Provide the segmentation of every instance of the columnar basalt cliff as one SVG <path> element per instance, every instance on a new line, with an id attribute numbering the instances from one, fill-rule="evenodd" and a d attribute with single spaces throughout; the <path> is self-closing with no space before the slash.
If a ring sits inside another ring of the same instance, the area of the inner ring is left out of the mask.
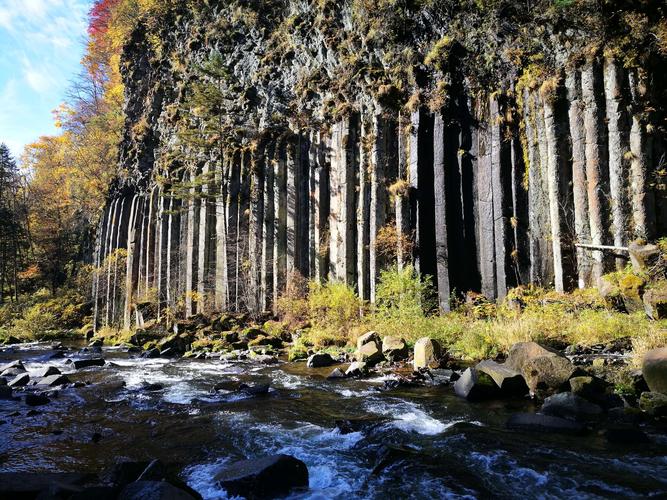
<path id="1" fill-rule="evenodd" d="M 117 182 L 99 225 L 95 262 L 100 268 L 93 287 L 97 324 L 133 323 L 135 304 L 156 299 L 161 313 L 190 315 L 211 310 L 270 310 L 296 275 L 318 280 L 340 280 L 354 286 L 362 298 L 373 302 L 381 269 L 412 262 L 423 275 L 432 275 L 442 311 L 448 311 L 452 296 L 474 289 L 491 299 L 502 299 L 510 287 L 533 282 L 560 290 L 596 285 L 602 274 L 626 263 L 600 246 L 624 247 L 635 238 L 651 239 L 667 234 L 666 200 L 663 189 L 665 56 L 635 40 L 635 53 L 615 48 L 619 37 L 604 25 L 584 25 L 557 12 L 544 16 L 505 10 L 490 21 L 440 6 L 411 7 L 400 2 L 310 2 L 285 0 L 268 2 L 214 2 L 167 8 L 159 23 L 140 23 L 125 50 L 126 128 L 119 161 L 129 174 Z"/>

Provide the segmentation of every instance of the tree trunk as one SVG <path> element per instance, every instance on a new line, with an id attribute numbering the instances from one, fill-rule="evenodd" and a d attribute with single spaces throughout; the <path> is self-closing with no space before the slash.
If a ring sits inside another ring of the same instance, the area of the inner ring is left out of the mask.
<path id="1" fill-rule="evenodd" d="M 274 193 L 276 153 L 276 145 L 273 143 L 266 148 L 263 187 L 263 206 L 264 208 L 262 230 L 262 254 L 261 277 L 261 309 L 268 310 L 272 307 L 273 283 L 275 216 L 275 197 Z"/>
<path id="2" fill-rule="evenodd" d="M 215 283 L 215 306 L 218 311 L 227 310 L 229 304 L 228 283 L 228 275 L 227 242 L 229 236 L 227 230 L 227 206 L 228 188 L 227 165 L 231 164 L 229 156 L 223 156 L 220 161 L 220 165 L 216 172 L 216 250 Z"/>

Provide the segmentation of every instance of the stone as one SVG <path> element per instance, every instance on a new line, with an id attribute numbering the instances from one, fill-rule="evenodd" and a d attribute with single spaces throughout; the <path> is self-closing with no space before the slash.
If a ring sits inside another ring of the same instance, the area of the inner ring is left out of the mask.
<path id="1" fill-rule="evenodd" d="M 58 375 L 62 373 L 61 372 L 58 368 L 52 366 L 48 366 L 37 370 L 33 373 L 33 377 L 39 379 L 54 375 Z"/>
<path id="2" fill-rule="evenodd" d="M 272 498 L 285 495 L 295 488 L 307 488 L 309 479 L 308 469 L 302 461 L 290 456 L 280 454 L 236 462 L 224 467 L 216 473 L 215 480 L 218 485 L 227 491 L 230 496 L 236 495 L 248 498 Z"/>
<path id="3" fill-rule="evenodd" d="M 117 500 L 117 489 L 111 486 L 93 486 L 82 490 L 74 493 L 68 497 L 68 500 L 89 500 L 93 499 L 98 500 Z"/>
<path id="4" fill-rule="evenodd" d="M 66 385 L 71 383 L 70 379 L 65 375 L 61 375 L 55 374 L 57 375 L 52 375 L 42 378 L 37 383 L 38 386 L 43 386 L 54 387 L 59 386 Z"/>
<path id="5" fill-rule="evenodd" d="M 407 359 L 409 355 L 409 350 L 405 340 L 397 337 L 385 336 L 382 342 L 382 352 L 385 358 L 391 361 L 399 361 Z"/>
<path id="6" fill-rule="evenodd" d="M 577 421 L 593 421 L 599 419 L 603 412 L 602 408 L 596 404 L 590 402 L 585 399 L 570 392 L 563 392 L 546 398 L 540 411 L 542 414 L 565 418 Z"/>
<path id="7" fill-rule="evenodd" d="M 641 394 L 639 401 L 639 408 L 650 415 L 656 417 L 667 416 L 667 395 L 656 392 L 645 392 Z"/>
<path id="8" fill-rule="evenodd" d="M 370 331 L 360 336 L 357 340 L 357 351 L 361 350 L 363 346 L 369 343 L 374 343 L 378 348 L 381 352 L 381 346 L 382 344 L 381 339 L 378 333 L 374 331 Z"/>
<path id="9" fill-rule="evenodd" d="M 23 373 L 18 375 L 6 385 L 10 386 L 8 387 L 19 387 L 26 386 L 30 380 L 30 376 L 26 373 Z"/>
<path id="10" fill-rule="evenodd" d="M 414 358 L 413 365 L 415 371 L 425 368 L 439 368 L 442 355 L 442 350 L 439 342 L 428 337 L 424 337 L 419 339 L 415 344 L 414 349 Z"/>
<path id="11" fill-rule="evenodd" d="M 16 360 L 11 362 L 0 367 L 0 372 L 3 372 L 7 370 L 17 370 L 21 372 L 25 372 L 26 370 L 21 360 Z"/>
<path id="12" fill-rule="evenodd" d="M 54 490 L 59 491 L 76 491 L 83 485 L 92 481 L 96 478 L 90 474 L 72 473 L 55 473 L 43 472 L 37 473 L 15 472 L 2 472 L 0 475 L 0 498 L 5 499 L 9 499 L 60 498 L 47 493 Z M 46 493 L 42 497 L 38 497 L 42 492 Z M 69 495 L 62 497 L 69 499 Z"/>
<path id="13" fill-rule="evenodd" d="M 575 373 L 576 368 L 567 358 L 553 355 L 545 355 L 531 358 L 524 364 L 522 373 L 531 392 L 534 394 L 539 390 L 550 389 L 559 389 L 564 386 Z"/>
<path id="14" fill-rule="evenodd" d="M 507 367 L 522 374 L 525 363 L 526 364 L 531 359 L 542 356 L 557 356 L 557 354 L 545 348 L 534 342 L 522 342 L 511 345 L 509 352 L 508 357 L 505 363 Z"/>
<path id="15" fill-rule="evenodd" d="M 0 400 L 8 400 L 13 398 L 13 391 L 11 387 L 5 386 L 0 386 Z"/>
<path id="16" fill-rule="evenodd" d="M 474 368 L 468 368 L 463 373 L 459 379 L 454 384 L 454 390 L 457 396 L 461 397 L 473 402 L 491 399 L 500 395 L 500 389 L 491 376 L 484 372 L 481 372 Z"/>
<path id="17" fill-rule="evenodd" d="M 86 368 L 91 367 L 100 367 L 105 365 L 106 361 L 102 358 L 93 358 L 89 359 L 73 360 L 73 367 L 77 370 Z"/>
<path id="18" fill-rule="evenodd" d="M 25 397 L 25 403 L 29 406 L 33 407 L 38 406 L 42 406 L 50 403 L 50 400 L 47 396 L 39 394 L 27 394 Z"/>
<path id="19" fill-rule="evenodd" d="M 647 435 L 641 430 L 634 427 L 613 427 L 615 428 L 610 428 L 603 431 L 603 435 L 609 443 L 617 445 L 627 445 L 634 446 L 650 444 L 650 441 Z"/>
<path id="20" fill-rule="evenodd" d="M 118 497 L 118 500 L 193 500 L 196 498 L 187 492 L 176 487 L 165 481 L 136 481 L 129 484 L 123 489 Z"/>
<path id="21" fill-rule="evenodd" d="M 368 365 L 372 366 L 384 360 L 384 357 L 381 350 L 381 346 L 374 342 L 367 342 L 358 349 L 356 353 L 356 357 L 357 361 L 364 362 Z"/>
<path id="22" fill-rule="evenodd" d="M 667 394 L 667 347 L 663 347 L 648 351 L 645 355 L 642 364 L 642 373 L 647 385 L 652 392 Z"/>
<path id="23" fill-rule="evenodd" d="M 347 377 L 352 376 L 360 376 L 364 375 L 367 371 L 367 367 L 366 363 L 358 361 L 354 361 L 356 362 L 351 363 L 345 373 Z"/>
<path id="24" fill-rule="evenodd" d="M 264 384 L 259 384 L 251 386 L 247 384 L 243 383 L 239 385 L 238 390 L 252 396 L 263 395 L 268 394 L 270 386 L 268 383 Z"/>
<path id="25" fill-rule="evenodd" d="M 345 372 L 344 372 L 339 368 L 335 368 L 327 377 L 328 380 L 345 378 L 346 376 Z"/>
<path id="26" fill-rule="evenodd" d="M 580 423 L 558 417 L 534 413 L 517 413 L 510 416 L 506 424 L 507 429 L 535 432 L 558 433 L 579 435 L 584 433 L 586 429 L 584 425 Z"/>
<path id="27" fill-rule="evenodd" d="M 317 368 L 330 366 L 336 362 L 329 353 L 321 352 L 320 353 L 316 353 L 310 356 L 307 361 L 307 368 Z"/>
<path id="28" fill-rule="evenodd" d="M 154 359 L 159 358 L 161 353 L 159 349 L 154 347 L 142 353 L 141 357 L 143 358 L 150 359 Z"/>
<path id="29" fill-rule="evenodd" d="M 476 369 L 480 372 L 485 373 L 491 377 L 504 395 L 509 396 L 521 396 L 526 395 L 529 391 L 528 387 L 522 374 L 510 368 L 505 364 L 501 364 L 491 360 L 486 360 L 476 364 Z"/>
<path id="30" fill-rule="evenodd" d="M 103 339 L 97 338 L 98 339 L 93 338 L 89 343 L 89 347 L 102 347 L 104 343 Z"/>
<path id="31" fill-rule="evenodd" d="M 667 290 L 666 286 L 661 288 L 649 288 L 644 294 L 642 299 L 644 304 L 644 310 L 648 317 L 654 320 L 664 319 L 667 318 Z"/>
<path id="32" fill-rule="evenodd" d="M 573 377 L 569 380 L 570 390 L 573 394 L 592 401 L 599 401 L 605 395 L 608 384 L 603 380 L 597 377 L 589 376 L 576 376 L 578 377 Z"/>

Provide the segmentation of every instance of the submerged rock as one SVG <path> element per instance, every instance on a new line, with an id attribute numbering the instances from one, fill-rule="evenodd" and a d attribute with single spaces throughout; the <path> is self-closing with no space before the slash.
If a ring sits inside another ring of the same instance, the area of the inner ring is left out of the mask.
<path id="1" fill-rule="evenodd" d="M 307 466 L 300 460 L 289 455 L 274 455 L 254 459 L 239 461 L 223 467 L 215 476 L 215 481 L 231 495 L 242 496 L 249 499 L 258 498 L 273 498 L 277 496 L 288 494 L 293 488 L 307 488 L 309 478 Z"/>
<path id="2" fill-rule="evenodd" d="M 546 398 L 540 412 L 547 415 L 560 417 L 578 421 L 587 421 L 596 420 L 602 415 L 603 411 L 601 407 L 579 396 L 570 392 L 563 392 Z"/>
<path id="3" fill-rule="evenodd" d="M 647 352 L 644 357 L 642 364 L 642 373 L 650 391 L 667 394 L 667 347 L 654 349 Z"/>
<path id="4" fill-rule="evenodd" d="M 50 403 L 50 399 L 47 396 L 39 394 L 27 394 L 25 397 L 25 403 L 29 406 L 41 406 Z"/>
<path id="5" fill-rule="evenodd" d="M 52 366 L 48 366 L 35 371 L 33 374 L 34 377 L 39 379 L 54 375 L 58 375 L 62 373 L 61 372 L 58 368 Z"/>
<path id="6" fill-rule="evenodd" d="M 501 364 L 491 360 L 485 360 L 476 365 L 477 370 L 490 376 L 494 381 L 501 391 L 503 395 L 512 396 L 522 396 L 527 394 L 529 390 L 523 375 L 504 364 Z"/>
<path id="7" fill-rule="evenodd" d="M 70 379 L 65 375 L 61 375 L 55 374 L 57 375 L 51 375 L 43 378 L 38 381 L 36 385 L 40 386 L 44 386 L 53 387 L 65 385 L 71 383 Z"/>
<path id="8" fill-rule="evenodd" d="M 137 481 L 127 485 L 118 496 L 118 500 L 196 500 L 191 494 L 165 481 Z"/>
<path id="9" fill-rule="evenodd" d="M 413 366 L 415 371 L 424 368 L 440 368 L 440 362 L 443 353 L 439 342 L 428 337 L 424 337 L 419 339 L 415 344 L 414 349 L 414 357 Z"/>
<path id="10" fill-rule="evenodd" d="M 510 416 L 506 424 L 509 429 L 536 432 L 561 433 L 568 434 L 580 434 L 584 433 L 586 429 L 583 424 L 562 418 L 554 416 L 545 415 L 537 413 L 518 413 Z"/>
<path id="11" fill-rule="evenodd" d="M 463 373 L 459 379 L 454 384 L 454 390 L 457 396 L 467 399 L 469 401 L 479 401 L 496 397 L 500 395 L 500 389 L 491 377 L 487 373 L 479 371 L 474 368 L 468 368 Z"/>
<path id="12" fill-rule="evenodd" d="M 90 367 L 100 367 L 105 365 L 106 361 L 102 358 L 93 358 L 89 359 L 74 360 L 72 364 L 76 370 L 82 369 Z"/>
<path id="13" fill-rule="evenodd" d="M 330 366 L 336 362 L 329 353 L 321 352 L 320 353 L 316 353 L 310 356 L 307 361 L 307 367 L 312 368 L 317 368 Z"/>

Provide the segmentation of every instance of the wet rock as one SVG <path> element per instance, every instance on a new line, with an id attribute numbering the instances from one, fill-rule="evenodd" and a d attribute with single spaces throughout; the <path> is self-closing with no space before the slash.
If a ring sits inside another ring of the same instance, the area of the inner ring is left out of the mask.
<path id="1" fill-rule="evenodd" d="M 505 363 L 508 368 L 523 374 L 524 365 L 530 360 L 537 357 L 550 356 L 556 356 L 558 354 L 545 348 L 534 342 L 521 342 L 511 345 L 509 352 L 508 357 Z"/>
<path id="2" fill-rule="evenodd" d="M 667 394 L 667 347 L 654 349 L 647 352 L 644 357 L 642 364 L 642 370 L 643 376 L 651 392 L 657 392 Z"/>
<path id="3" fill-rule="evenodd" d="M 252 396 L 264 395 L 268 394 L 270 386 L 268 383 L 264 384 L 259 384 L 251 386 L 247 384 L 244 383 L 240 384 L 238 389 L 239 391 Z"/>
<path id="4" fill-rule="evenodd" d="M 164 389 L 164 385 L 160 383 L 150 383 L 144 382 L 142 385 L 142 390 L 146 392 L 156 392 L 160 391 Z"/>
<path id="5" fill-rule="evenodd" d="M 307 361 L 307 367 L 312 368 L 317 368 L 330 366 L 336 362 L 329 353 L 322 352 L 316 353 L 310 356 Z"/>
<path id="6" fill-rule="evenodd" d="M 95 338 L 89 342 L 88 346 L 93 348 L 98 347 L 102 347 L 104 343 L 103 339 L 99 338 L 95 339 Z"/>
<path id="7" fill-rule="evenodd" d="M 21 360 L 15 360 L 0 367 L 0 372 L 4 372 L 8 370 L 16 370 L 21 372 L 25 372 L 26 370 Z"/>
<path id="8" fill-rule="evenodd" d="M 100 367 L 105 365 L 106 361 L 102 358 L 93 358 L 89 359 L 74 360 L 72 364 L 76 370 L 82 369 L 90 367 Z"/>
<path id="9" fill-rule="evenodd" d="M 557 389 L 562 388 L 576 372 L 576 368 L 567 358 L 554 355 L 546 355 L 530 358 L 523 366 L 522 373 L 530 390 L 534 395 L 538 390 Z"/>
<path id="10" fill-rule="evenodd" d="M 142 358 L 151 359 L 155 359 L 160 357 L 160 351 L 159 349 L 154 347 L 144 352 L 141 356 Z"/>
<path id="11" fill-rule="evenodd" d="M 486 360 L 476 364 L 476 369 L 480 372 L 485 373 L 491 377 L 500 389 L 503 395 L 510 396 L 522 396 L 530 392 L 522 374 L 510 368 L 506 364 L 501 364 L 491 360 Z"/>
<path id="12" fill-rule="evenodd" d="M 167 482 L 163 481 L 137 481 L 127 485 L 118 496 L 118 500 L 194 500 L 195 498 L 190 493 L 178 488 Z"/>
<path id="13" fill-rule="evenodd" d="M 390 466 L 413 457 L 419 457 L 420 451 L 419 449 L 408 446 L 390 445 L 386 445 L 381 447 L 378 453 L 378 457 L 374 466 L 371 472 L 371 475 L 376 476 L 380 474 Z"/>
<path id="14" fill-rule="evenodd" d="M 413 366 L 415 371 L 425 368 L 440 368 L 440 361 L 443 355 L 443 353 L 439 342 L 428 337 L 424 337 L 419 339 L 415 344 L 414 349 L 414 357 Z"/>
<path id="15" fill-rule="evenodd" d="M 49 356 L 49 360 L 52 360 L 61 359 L 65 357 L 65 352 L 63 351 L 58 351 L 56 352 L 55 352 Z"/>
<path id="16" fill-rule="evenodd" d="M 326 378 L 330 380 L 335 379 L 339 379 L 346 378 L 346 374 L 339 368 L 335 368 Z"/>
<path id="17" fill-rule="evenodd" d="M 583 424 L 569 420 L 563 418 L 535 413 L 518 413 L 510 416 L 506 424 L 507 428 L 515 430 L 537 432 L 558 433 L 579 435 L 585 432 L 585 427 Z"/>
<path id="18" fill-rule="evenodd" d="M 351 363 L 346 372 L 346 376 L 351 377 L 357 377 L 362 376 L 366 374 L 368 370 L 366 363 L 358 361 L 354 361 L 356 362 Z"/>
<path id="19" fill-rule="evenodd" d="M 39 379 L 54 375 L 58 375 L 62 373 L 61 372 L 58 368 L 51 366 L 47 366 L 49 367 L 45 367 L 38 370 L 33 373 L 33 377 Z"/>
<path id="20" fill-rule="evenodd" d="M 500 396 L 500 389 L 491 377 L 487 373 L 481 372 L 474 368 L 469 368 L 464 371 L 462 375 L 454 384 L 454 390 L 457 396 L 467 399 L 469 401 L 479 401 Z"/>
<path id="21" fill-rule="evenodd" d="M 645 392 L 641 394 L 639 401 L 639 408 L 650 415 L 656 417 L 667 416 L 667 395 L 656 392 Z"/>
<path id="22" fill-rule="evenodd" d="M 397 378 L 389 379 L 383 381 L 383 384 L 380 390 L 392 390 L 400 388 L 407 388 L 418 387 L 419 385 L 414 379 L 410 379 L 406 377 L 398 376 Z"/>
<path id="23" fill-rule="evenodd" d="M 50 399 L 46 396 L 41 394 L 27 394 L 25 397 L 25 403 L 29 406 L 33 407 L 38 406 L 42 406 L 50 403 Z"/>
<path id="24" fill-rule="evenodd" d="M 12 379 L 26 372 L 25 370 L 21 370 L 16 368 L 12 368 L 10 369 L 4 370 L 4 371 L 0 373 L 0 377 L 11 379 Z"/>
<path id="25" fill-rule="evenodd" d="M 391 361 L 399 361 L 407 359 L 409 355 L 409 350 L 405 341 L 399 337 L 385 336 L 382 342 L 382 352 L 385 358 Z"/>
<path id="26" fill-rule="evenodd" d="M 602 434 L 610 444 L 630 446 L 644 445 L 650 443 L 648 436 L 642 431 L 634 427 L 616 427 L 604 430 Z"/>
<path id="27" fill-rule="evenodd" d="M 592 421 L 600 418 L 603 412 L 601 407 L 579 396 L 570 392 L 563 392 L 546 398 L 540 412 L 547 415 L 565 418 L 577 421 Z"/>
<path id="28" fill-rule="evenodd" d="M 13 391 L 11 387 L 5 386 L 0 386 L 0 400 L 8 400 L 13 398 Z"/>
<path id="29" fill-rule="evenodd" d="M 6 385 L 10 386 L 8 387 L 22 387 L 27 385 L 30 380 L 30 376 L 26 373 L 23 373 L 18 375 Z"/>
<path id="30" fill-rule="evenodd" d="M 302 461 L 287 455 L 274 455 L 255 459 L 239 461 L 223 467 L 215 476 L 215 480 L 219 486 L 226 490 L 228 494 L 242 496 L 250 499 L 257 498 L 273 498 L 281 495 L 285 495 L 295 488 L 308 488 L 308 469 Z"/>
<path id="31" fill-rule="evenodd" d="M 37 498 L 43 492 L 46 499 L 57 498 L 68 498 L 68 496 L 62 496 L 48 495 L 52 491 L 77 491 L 84 485 L 93 481 L 97 478 L 89 474 L 73 473 L 35 473 L 13 472 L 4 472 L 0 474 L 0 498 L 9 500 L 32 499 Z"/>
<path id="32" fill-rule="evenodd" d="M 117 500 L 117 493 L 116 488 L 109 486 L 94 486 L 80 490 L 67 497 L 70 500 Z"/>

